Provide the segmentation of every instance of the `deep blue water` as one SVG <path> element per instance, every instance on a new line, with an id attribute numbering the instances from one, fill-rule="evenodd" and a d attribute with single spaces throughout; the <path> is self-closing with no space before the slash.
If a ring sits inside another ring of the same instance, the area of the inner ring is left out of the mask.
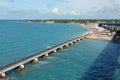
<path id="1" fill-rule="evenodd" d="M 62 51 L 57 53 L 56 55 L 50 56 L 46 59 L 42 59 L 38 64 L 33 64 L 26 67 L 25 70 L 21 71 L 12 72 L 12 73 L 8 75 L 7 80 L 120 80 L 120 60 L 119 56 L 120 52 L 120 44 L 115 43 L 106 41 L 98 40 L 84 40 Z M 53 46 L 57 44 L 61 43 L 74 38 L 83 33 L 88 31 L 79 25 L 65 24 L 55 24 L 35 23 L 30 23 L 19 21 L 0 21 L 0 64 L 1 66 L 20 59 L 40 51 L 47 48 L 47 46 Z"/>

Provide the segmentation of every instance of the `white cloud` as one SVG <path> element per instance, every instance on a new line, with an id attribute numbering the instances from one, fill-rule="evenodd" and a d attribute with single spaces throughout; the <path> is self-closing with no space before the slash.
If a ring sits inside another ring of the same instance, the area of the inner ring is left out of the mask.
<path id="1" fill-rule="evenodd" d="M 118 15 L 120 12 L 120 2 L 111 2 L 111 4 L 109 5 L 104 6 L 98 10 L 97 9 L 96 13 L 101 14 L 114 15 Z"/>
<path id="2" fill-rule="evenodd" d="M 71 12 L 71 10 L 67 10 L 63 9 L 61 10 L 57 8 L 54 8 L 52 11 L 53 14 L 65 16 L 66 15 L 67 15 L 80 16 L 80 12 L 76 10 L 72 10 Z"/>
<path id="3" fill-rule="evenodd" d="M 27 16 L 22 14 L 25 14 L 30 15 L 32 16 L 33 14 L 31 12 L 35 13 L 36 17 L 39 16 L 40 16 L 44 15 L 43 18 L 49 17 L 45 15 L 47 15 L 52 18 L 52 17 L 61 18 L 61 17 L 64 18 L 68 18 L 66 17 L 71 18 L 69 17 L 74 18 L 72 17 L 77 18 L 75 17 L 79 18 L 83 17 L 87 18 L 91 17 L 89 18 L 93 18 L 97 17 L 95 18 L 102 17 L 108 18 L 112 16 L 114 17 L 112 18 L 117 18 L 113 16 L 116 15 L 114 16 L 118 16 L 116 17 L 120 18 L 120 0 L 89 0 L 91 1 L 85 0 L 58 0 L 60 1 L 56 0 L 47 1 L 45 0 L 34 0 L 36 1 L 32 0 L 0 0 L 0 12 L 1 12 L 0 14 L 4 14 L 5 13 L 10 14 L 14 14 L 12 13 L 16 14 L 20 17 L 22 15 L 23 16 Z M 13 17 L 9 16 L 7 17 L 11 18 Z M 33 11 L 30 10 L 32 9 Z M 21 15 L 18 15 L 19 14 L 21 14 Z M 2 17 L 1 15 L 0 18 Z M 44 3 L 46 4 L 43 4 Z M 54 3 L 56 4 L 53 4 Z M 27 5 L 29 6 L 26 6 Z"/>
<path id="4" fill-rule="evenodd" d="M 60 12 L 58 8 L 55 8 L 52 10 L 53 14 L 57 14 L 56 15 L 60 14 Z"/>
<path id="5" fill-rule="evenodd" d="M 76 11 L 73 10 L 71 13 L 71 14 L 76 16 L 80 15 L 80 12 Z"/>

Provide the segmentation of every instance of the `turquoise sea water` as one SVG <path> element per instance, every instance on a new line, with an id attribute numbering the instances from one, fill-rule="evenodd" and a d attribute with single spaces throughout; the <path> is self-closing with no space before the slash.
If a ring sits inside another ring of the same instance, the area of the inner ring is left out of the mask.
<path id="1" fill-rule="evenodd" d="M 0 64 L 3 65 L 11 62 L 22 58 L 29 55 L 33 54 L 47 48 L 49 46 L 54 46 L 61 43 L 74 38 L 79 35 L 85 32 L 86 30 L 82 28 L 78 25 L 60 24 L 54 24 L 36 23 L 28 23 L 20 21 L 0 21 L 0 45 L 1 43 L 0 50 L 0 55 L 1 53 L 0 60 Z M 5 57 L 6 57 L 9 56 L 9 57 L 6 61 Z"/>
<path id="2" fill-rule="evenodd" d="M 119 66 L 120 62 L 119 56 L 120 52 L 120 44 L 115 43 L 106 41 L 96 40 L 85 40 L 59 52 L 55 55 L 50 56 L 46 59 L 41 59 L 38 64 L 35 64 L 29 65 L 22 71 L 17 71 L 13 72 L 6 77 L 6 80 L 120 80 L 120 70 Z M 66 24 L 55 24 L 35 23 L 28 23 L 20 21 L 0 21 L 0 64 L 1 66 L 20 59 L 40 51 L 47 48 L 49 46 L 53 46 L 57 44 L 61 43 L 74 38 L 83 33 L 87 31 L 87 30 L 82 27 L 78 25 Z"/>

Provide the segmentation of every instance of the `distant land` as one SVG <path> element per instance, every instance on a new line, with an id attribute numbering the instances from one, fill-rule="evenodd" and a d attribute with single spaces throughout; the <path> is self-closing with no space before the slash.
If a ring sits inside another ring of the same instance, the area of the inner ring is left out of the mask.
<path id="1" fill-rule="evenodd" d="M 85 26 L 90 29 L 90 24 L 92 26 L 92 30 L 94 27 L 95 26 L 95 29 L 97 27 L 98 29 L 99 32 L 99 27 L 103 27 L 104 28 L 108 31 L 110 31 L 107 33 L 113 35 L 111 34 L 116 33 L 116 35 L 115 35 L 113 40 L 116 42 L 120 43 L 120 19 L 80 19 L 82 20 L 78 19 L 65 19 L 67 20 L 59 19 L 60 20 L 56 19 L 50 19 L 46 20 L 25 20 L 25 22 L 30 22 L 28 23 L 34 22 L 49 23 L 51 24 L 56 23 L 63 23 L 76 24 L 80 24 L 84 26 Z M 102 35 L 103 33 L 107 34 L 104 32 L 103 32 L 99 35 Z M 110 41 L 111 39 L 111 38 L 114 36 L 111 36 Z M 95 25 L 92 24 L 97 24 L 97 26 L 96 25 Z M 91 31 L 95 32 L 93 30 Z M 99 33 L 98 31 L 97 33 Z M 97 37 L 98 39 L 98 36 Z"/>
<path id="2" fill-rule="evenodd" d="M 26 20 L 24 21 L 31 22 L 39 22 L 52 23 L 74 23 L 72 24 L 76 23 L 81 24 L 96 23 L 101 23 L 99 22 L 108 23 L 120 23 L 120 19 L 64 19 L 66 20 L 62 19 L 49 19 L 47 20 Z"/>

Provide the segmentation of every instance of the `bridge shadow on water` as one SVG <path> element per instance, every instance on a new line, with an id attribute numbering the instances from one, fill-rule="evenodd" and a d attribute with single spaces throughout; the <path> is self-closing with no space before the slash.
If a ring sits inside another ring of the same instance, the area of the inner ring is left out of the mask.
<path id="1" fill-rule="evenodd" d="M 120 33 L 116 33 L 116 34 L 110 42 L 106 45 L 104 49 L 96 59 L 91 65 L 87 71 L 85 73 L 79 80 L 115 80 L 114 73 L 115 73 L 115 69 L 118 68 L 118 63 L 117 61 L 120 55 L 120 44 L 113 42 L 116 36 L 120 36 Z"/>

